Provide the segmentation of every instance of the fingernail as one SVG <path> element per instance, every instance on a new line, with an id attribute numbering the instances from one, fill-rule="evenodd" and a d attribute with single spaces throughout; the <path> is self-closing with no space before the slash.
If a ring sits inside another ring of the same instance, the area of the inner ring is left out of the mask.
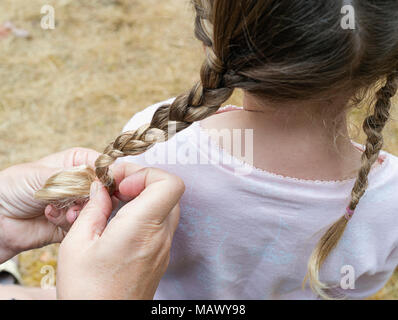
<path id="1" fill-rule="evenodd" d="M 100 185 L 99 184 L 97 181 L 95 181 L 91 184 L 90 191 L 90 198 L 96 197 L 94 196 L 98 193 Z"/>
<path id="2" fill-rule="evenodd" d="M 78 214 L 78 212 L 74 211 L 70 212 L 67 212 L 67 213 L 66 217 L 68 222 L 71 224 L 73 224 L 77 218 Z"/>
<path id="3" fill-rule="evenodd" d="M 47 205 L 45 208 L 45 215 L 51 214 L 50 213 L 52 210 L 53 209 L 51 205 Z"/>
<path id="4" fill-rule="evenodd" d="M 78 213 L 77 211 L 73 211 L 72 218 L 72 222 L 73 222 L 77 219 Z"/>

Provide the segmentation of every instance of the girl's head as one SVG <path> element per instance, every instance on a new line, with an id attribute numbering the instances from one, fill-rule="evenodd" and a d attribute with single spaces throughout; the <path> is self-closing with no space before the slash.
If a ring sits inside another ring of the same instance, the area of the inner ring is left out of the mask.
<path id="1" fill-rule="evenodd" d="M 361 88 L 368 87 L 392 72 L 398 63 L 398 26 L 396 22 L 398 6 L 397 1 L 351 1 L 354 15 L 347 18 L 355 19 L 354 29 L 348 29 L 344 24 L 345 15 L 341 14 L 342 8 L 347 1 L 321 1 L 317 0 L 293 1 L 268 0 L 264 1 L 231 1 L 193 0 L 197 13 L 195 28 L 195 34 L 206 46 L 208 55 L 205 63 L 209 69 L 207 73 L 222 75 L 222 87 L 239 88 L 262 97 L 274 100 L 301 100 L 319 97 L 329 98 L 331 94 L 343 91 L 354 92 Z"/>
<path id="2" fill-rule="evenodd" d="M 124 133 L 108 146 L 96 162 L 96 176 L 113 192 L 113 181 L 108 168 L 118 157 L 141 154 L 158 142 L 170 138 L 172 132 L 178 132 L 190 126 L 193 122 L 202 120 L 214 114 L 232 94 L 235 88 L 239 88 L 259 99 L 277 101 L 302 100 L 327 100 L 336 95 L 346 94 L 351 96 L 382 83 L 382 87 L 377 93 L 373 114 L 366 118 L 363 128 L 367 136 L 366 149 L 363 154 L 361 167 L 349 200 L 349 210 L 354 210 L 366 189 L 368 181 L 367 176 L 383 145 L 382 130 L 389 117 L 392 96 L 396 94 L 398 83 L 398 2 L 394 0 L 354 0 L 350 1 L 322 0 L 192 0 L 196 11 L 195 35 L 204 44 L 206 55 L 200 73 L 200 81 L 193 86 L 191 90 L 177 97 L 173 103 L 161 106 L 155 113 L 151 122 L 135 131 Z M 87 197 L 89 193 L 87 180 L 94 176 L 81 169 L 73 172 L 61 173 L 49 179 L 45 187 L 36 194 L 38 198 L 55 203 L 67 204 L 78 199 Z M 326 258 L 338 243 L 348 221 L 343 212 L 342 216 L 321 239 L 310 258 L 308 274 L 312 288 L 319 294 L 325 297 L 325 287 L 319 280 L 319 270 Z M 347 19 L 355 19 L 349 24 L 345 23 Z"/>

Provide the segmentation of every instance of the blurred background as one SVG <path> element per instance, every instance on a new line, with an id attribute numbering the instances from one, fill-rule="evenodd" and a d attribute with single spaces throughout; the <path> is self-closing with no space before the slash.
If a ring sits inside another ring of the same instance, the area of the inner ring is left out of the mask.
<path id="1" fill-rule="evenodd" d="M 198 79 L 202 56 L 201 44 L 193 37 L 193 10 L 188 0 L 1 0 L 0 7 L 0 171 L 12 164 L 36 160 L 48 154 L 77 146 L 92 148 L 100 151 L 119 133 L 126 122 L 137 112 L 152 104 L 172 97 L 188 89 Z M 46 265 L 56 266 L 57 246 L 50 246 L 45 248 L 24 253 L 19 256 L 19 265 L 24 285 L 39 286 L 42 276 L 40 269 Z M 385 150 L 398 156 L 398 125 L 396 111 L 385 131 Z M 361 106 L 352 110 L 350 118 L 353 139 L 363 143 L 363 135 L 359 129 L 367 111 L 367 106 Z M 45 30 L 41 28 L 41 7 L 49 4 L 55 8 L 55 30 Z M 372 299 L 398 299 L 398 276 L 394 275 L 390 282 Z M 238 91 L 228 103 L 241 104 L 241 95 Z"/>

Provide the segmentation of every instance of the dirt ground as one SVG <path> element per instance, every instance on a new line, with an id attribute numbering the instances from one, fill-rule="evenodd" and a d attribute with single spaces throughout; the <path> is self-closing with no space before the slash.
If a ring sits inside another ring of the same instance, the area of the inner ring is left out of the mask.
<path id="1" fill-rule="evenodd" d="M 171 97 L 187 89 L 197 79 L 203 52 L 199 44 L 193 37 L 193 13 L 188 0 L 1 0 L 0 5 L 0 26 L 10 20 L 17 28 L 26 30 L 29 35 L 0 32 L 0 170 L 12 164 L 34 160 L 51 153 L 75 146 L 87 147 L 102 150 L 107 143 L 118 134 L 123 126 L 133 114 L 151 104 Z M 57 246 L 51 246 L 43 249 L 31 251 L 20 256 L 21 271 L 26 285 L 39 286 L 42 275 L 40 271 L 43 265 L 56 265 Z M 398 123 L 392 120 L 386 129 L 386 150 L 398 155 Z M 40 26 L 41 17 L 40 10 L 46 3 L 55 7 L 55 30 L 43 30 Z M 374 299 L 398 299 L 398 279 L 396 275 Z M 353 128 L 360 127 L 366 108 L 353 110 L 352 117 Z M 232 102 L 239 104 L 239 93 L 232 98 Z M 361 143 L 361 134 L 358 138 Z"/>

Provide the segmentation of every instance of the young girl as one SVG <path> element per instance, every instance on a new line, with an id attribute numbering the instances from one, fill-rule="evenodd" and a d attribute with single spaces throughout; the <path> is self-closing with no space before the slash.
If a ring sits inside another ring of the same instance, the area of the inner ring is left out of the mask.
<path id="1" fill-rule="evenodd" d="M 398 158 L 381 150 L 383 143 L 382 131 L 389 118 L 391 99 L 396 94 L 398 83 L 398 4 L 396 0 L 383 1 L 289 0 L 193 0 L 196 11 L 195 35 L 203 42 L 206 54 L 201 73 L 201 80 L 187 93 L 148 108 L 134 116 L 125 128 L 125 132 L 107 147 L 96 163 L 96 174 L 112 193 L 112 178 L 107 168 L 117 159 L 129 155 L 135 156 L 124 160 L 162 168 L 180 176 L 187 185 L 181 204 L 181 220 L 174 239 L 169 268 L 161 282 L 155 298 L 162 299 L 307 299 L 336 297 L 367 298 L 382 288 L 398 264 Z M 362 124 L 368 140 L 364 146 L 352 143 L 348 135 L 346 116 L 353 99 L 375 88 L 379 87 L 372 106 L 372 114 Z M 69 185 L 63 185 L 65 192 L 51 189 L 51 180 L 41 194 L 43 199 L 64 201 Z M 219 109 L 237 87 L 244 92 L 243 108 L 229 106 Z M 347 29 L 342 24 L 342 6 L 349 4 L 355 13 L 355 29 Z M 242 132 L 241 136 L 231 135 L 233 144 L 218 141 L 217 135 L 222 132 Z M 234 150 L 240 143 L 246 152 L 244 156 Z M 305 276 L 309 282 L 303 290 L 302 283 Z M 254 151 L 250 159 L 251 143 Z M 62 173 L 56 178 L 62 182 Z"/>

